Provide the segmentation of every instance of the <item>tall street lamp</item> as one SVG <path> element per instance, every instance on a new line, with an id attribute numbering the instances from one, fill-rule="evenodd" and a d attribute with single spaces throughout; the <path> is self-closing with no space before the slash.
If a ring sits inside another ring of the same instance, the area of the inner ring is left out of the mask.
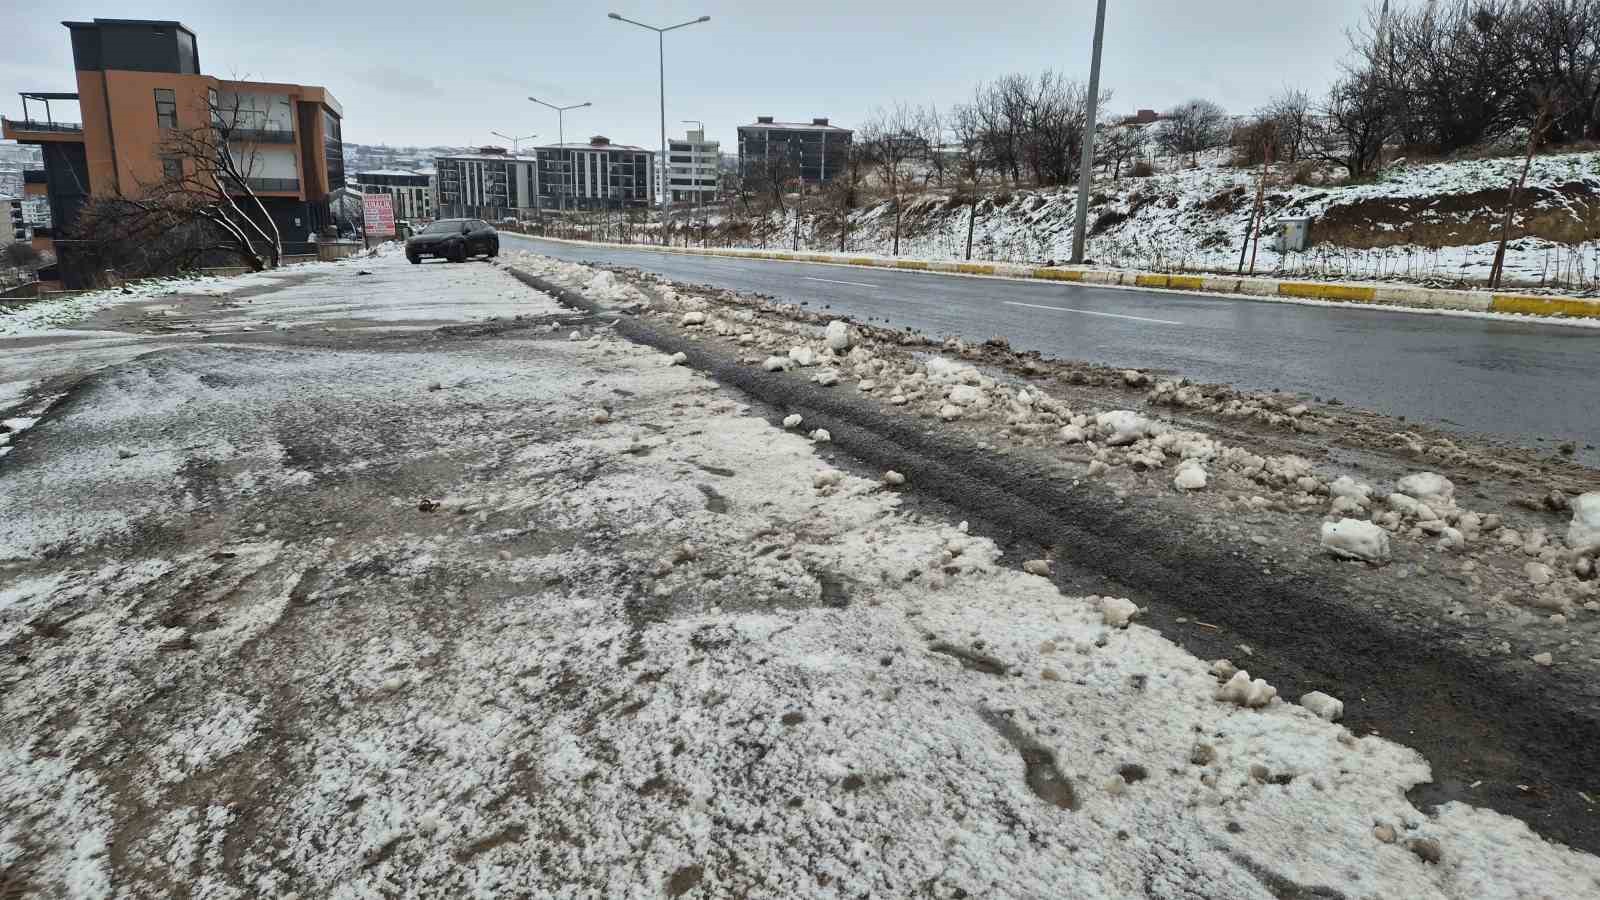
<path id="1" fill-rule="evenodd" d="M 660 94 L 660 134 L 662 167 L 664 175 L 667 162 L 665 127 L 664 78 L 664 34 L 669 31 L 709 21 L 711 17 L 707 15 L 688 21 L 666 27 L 658 27 L 632 20 L 613 12 L 608 14 L 609 18 L 653 31 L 658 34 L 658 59 Z M 660 214 L 663 242 L 666 238 L 665 216 L 665 185 L 660 185 L 661 192 L 658 210 Z"/>
<path id="2" fill-rule="evenodd" d="M 530 101 L 554 110 L 558 112 L 558 144 L 561 148 L 558 160 L 562 166 L 561 201 L 561 207 L 564 212 L 567 189 L 566 164 L 564 142 L 564 112 L 575 109 L 588 107 L 593 104 L 587 101 L 582 103 L 565 106 L 558 106 L 529 96 Z"/>
<path id="3" fill-rule="evenodd" d="M 493 135 L 513 142 L 513 157 L 520 156 L 520 141 L 526 139 L 537 137 L 536 133 L 523 136 L 512 136 L 496 131 L 489 132 Z"/>

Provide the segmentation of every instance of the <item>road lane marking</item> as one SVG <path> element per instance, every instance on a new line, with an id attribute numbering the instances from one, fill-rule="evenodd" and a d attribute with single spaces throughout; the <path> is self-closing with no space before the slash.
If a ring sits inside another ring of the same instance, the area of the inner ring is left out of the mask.
<path id="1" fill-rule="evenodd" d="M 1181 322 L 1085 310 L 1080 309 L 1049 306 L 1011 301 L 1002 301 L 1007 305 L 1081 314 L 1130 320 L 1169 325 L 1184 325 Z"/>
<path id="2" fill-rule="evenodd" d="M 806 276 L 801 276 L 806 280 L 837 284 L 868 287 L 872 287 L 876 288 L 881 286 L 875 284 L 858 282 L 829 279 Z"/>

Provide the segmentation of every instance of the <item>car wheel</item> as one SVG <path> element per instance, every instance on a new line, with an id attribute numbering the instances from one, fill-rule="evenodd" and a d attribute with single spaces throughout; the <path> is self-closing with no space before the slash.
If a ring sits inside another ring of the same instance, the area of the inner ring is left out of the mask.
<path id="1" fill-rule="evenodd" d="M 490 244 L 487 255 L 489 258 L 493 258 L 497 257 L 500 249 L 497 241 Z"/>
<path id="2" fill-rule="evenodd" d="M 421 260 L 419 256 L 414 254 L 407 254 L 407 258 L 411 264 L 420 264 Z"/>
<path id="3" fill-rule="evenodd" d="M 467 249 L 465 243 L 458 244 L 452 249 L 448 258 L 451 262 L 460 263 L 465 262 L 467 258 Z"/>

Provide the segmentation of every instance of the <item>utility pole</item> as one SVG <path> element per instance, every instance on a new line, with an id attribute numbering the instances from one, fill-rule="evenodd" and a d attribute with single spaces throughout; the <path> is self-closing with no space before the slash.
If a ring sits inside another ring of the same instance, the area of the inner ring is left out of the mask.
<path id="1" fill-rule="evenodd" d="M 630 24 L 656 32 L 658 36 L 658 62 L 660 113 L 660 145 L 662 177 L 664 181 L 668 159 L 665 132 L 664 71 L 664 36 L 666 32 L 709 21 L 711 17 L 705 14 L 696 19 L 665 27 L 652 26 L 622 16 L 614 12 L 607 14 L 611 19 Z M 665 216 L 666 186 L 659 183 L 658 219 L 661 227 L 663 244 L 667 239 Z"/>
<path id="2" fill-rule="evenodd" d="M 560 148 L 558 160 L 562 168 L 562 179 L 560 191 L 561 209 L 564 213 L 566 207 L 566 157 L 567 151 L 564 145 L 564 111 L 593 106 L 591 102 L 587 102 L 565 106 L 558 106 L 530 96 L 529 100 L 558 112 L 558 144 Z M 537 172 L 537 153 L 535 166 Z"/>
<path id="3" fill-rule="evenodd" d="M 1084 262 L 1089 193 L 1091 185 L 1096 131 L 1096 120 L 1106 9 L 1106 0 L 1098 0 L 1094 35 L 1090 78 L 1086 103 L 1086 117 L 1082 145 L 1079 185 L 1071 263 L 1079 266 Z"/>

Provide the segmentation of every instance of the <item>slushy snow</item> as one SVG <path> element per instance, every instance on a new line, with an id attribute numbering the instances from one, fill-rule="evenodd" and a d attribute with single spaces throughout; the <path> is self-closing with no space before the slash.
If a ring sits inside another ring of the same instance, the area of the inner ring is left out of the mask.
<path id="1" fill-rule="evenodd" d="M 1322 524 L 1320 542 L 1322 547 L 1334 555 L 1342 558 L 1360 560 L 1375 564 L 1382 564 L 1389 561 L 1391 552 L 1388 532 L 1379 526 L 1365 521 L 1346 518 L 1336 522 L 1326 522 Z"/>

